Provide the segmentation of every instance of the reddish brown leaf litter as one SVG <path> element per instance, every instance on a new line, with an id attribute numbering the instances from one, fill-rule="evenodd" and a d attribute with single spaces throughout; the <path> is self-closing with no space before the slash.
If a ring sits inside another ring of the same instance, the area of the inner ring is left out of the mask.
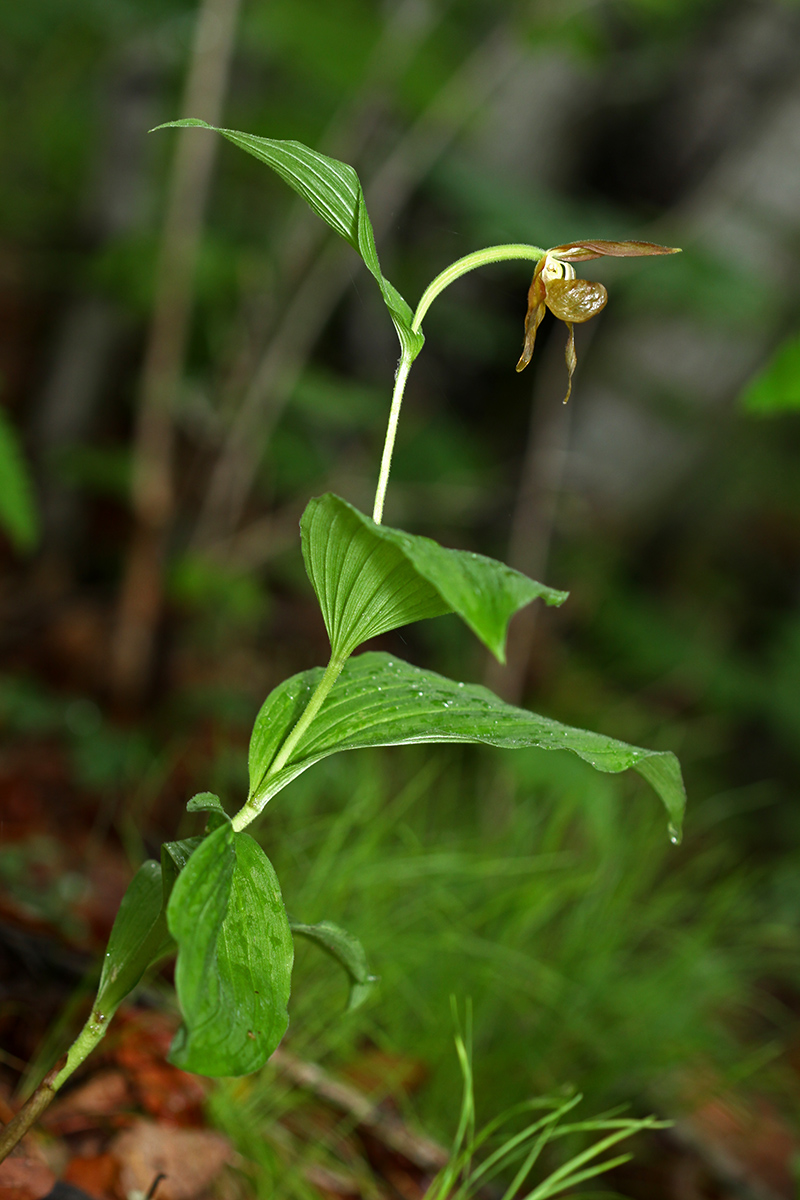
<path id="1" fill-rule="evenodd" d="M 50 1133 L 61 1137 L 87 1132 L 119 1121 L 120 1114 L 131 1108 L 134 1102 L 133 1090 L 121 1071 L 102 1070 L 84 1083 L 70 1090 L 53 1103 L 42 1119 L 42 1126 Z"/>
<path id="2" fill-rule="evenodd" d="M 204 1123 L 203 1109 L 210 1082 L 199 1076 L 189 1074 L 173 1066 L 166 1061 L 170 1045 L 176 1031 L 177 1020 L 156 1012 L 123 1011 L 119 1016 L 111 1045 L 113 1059 L 123 1071 L 142 1109 L 165 1124 L 187 1127 L 201 1127 Z"/>
<path id="3" fill-rule="evenodd" d="M 763 1200 L 795 1200 L 798 1191 L 793 1166 L 800 1149 L 800 1138 L 796 1130 L 791 1129 L 775 1108 L 764 1098 L 745 1095 L 738 1091 L 727 1090 L 705 1103 L 679 1125 L 679 1130 L 690 1144 L 694 1146 L 719 1177 L 728 1181 L 732 1188 Z"/>
<path id="4" fill-rule="evenodd" d="M 164 1175 L 157 1192 L 158 1200 L 193 1200 L 207 1189 L 233 1155 L 230 1143 L 221 1135 L 209 1130 L 181 1129 L 141 1119 L 116 1137 L 109 1151 L 119 1165 L 119 1185 L 122 1196 L 129 1196 L 133 1192 L 146 1193 L 157 1175 Z"/>
<path id="5" fill-rule="evenodd" d="M 94 1200 L 104 1200 L 108 1197 L 116 1197 L 119 1193 L 120 1164 L 116 1156 L 110 1153 L 102 1153 L 88 1157 L 74 1157 L 69 1161 L 62 1177 L 65 1183 L 69 1183 L 83 1191 Z"/>
<path id="6" fill-rule="evenodd" d="M 57 1176 L 43 1160 L 43 1150 L 58 1167 L 62 1180 L 97 1200 L 125 1200 L 135 1192 L 145 1196 L 158 1175 L 164 1175 L 158 1186 L 156 1200 L 192 1200 L 205 1192 L 234 1153 L 226 1138 L 203 1127 L 207 1082 L 174 1068 L 164 1060 L 177 1025 L 176 1017 L 131 1009 L 123 1011 L 103 1050 L 88 1067 L 88 1074 L 63 1092 L 44 1115 L 39 1130 L 26 1136 L 25 1147 L 0 1167 L 0 1200 L 40 1200 L 50 1194 Z M 0 1114 L 6 1121 L 13 1115 L 7 1105 Z"/>
<path id="7" fill-rule="evenodd" d="M 24 1152 L 13 1154 L 0 1164 L 0 1200 L 40 1200 L 48 1195 L 56 1181 L 56 1175 L 38 1158 Z"/>

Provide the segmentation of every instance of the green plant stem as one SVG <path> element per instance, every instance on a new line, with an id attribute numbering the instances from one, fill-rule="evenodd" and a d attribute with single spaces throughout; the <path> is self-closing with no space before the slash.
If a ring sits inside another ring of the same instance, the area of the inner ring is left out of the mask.
<path id="1" fill-rule="evenodd" d="M 112 1011 L 105 1013 L 93 1010 L 80 1033 L 69 1049 L 66 1062 L 53 1081 L 52 1087 L 56 1092 L 84 1060 L 105 1035 L 111 1018 L 116 1010 L 116 1005 Z"/>
<path id="2" fill-rule="evenodd" d="M 465 274 L 479 267 L 500 261 L 517 260 L 538 261 L 548 252 L 544 249 L 529 244 L 512 243 L 498 245 L 478 250 L 455 261 L 436 276 L 426 289 L 419 302 L 412 321 L 412 330 L 419 332 L 423 319 L 434 300 L 450 284 Z"/>
<path id="3" fill-rule="evenodd" d="M 5 1127 L 0 1134 L 0 1163 L 4 1160 L 28 1131 L 39 1119 L 54 1098 L 57 1092 L 63 1084 L 103 1038 L 113 1013 L 103 1014 L 93 1011 L 78 1036 L 69 1049 L 64 1066 L 58 1065 L 49 1072 L 17 1114 Z"/>
<path id="4" fill-rule="evenodd" d="M 442 271 L 427 287 L 420 300 L 413 318 L 411 327 L 414 332 L 420 332 L 422 320 L 436 297 L 448 286 L 463 275 L 479 267 L 500 261 L 517 260 L 539 261 L 547 252 L 540 247 L 519 243 L 492 246 L 476 251 L 455 261 Z M 410 351 L 404 349 L 397 369 L 374 503 L 373 519 L 377 525 L 382 521 L 384 505 L 401 406 L 408 377 L 415 355 Z"/>
<path id="5" fill-rule="evenodd" d="M 332 656 L 321 679 L 302 714 L 282 745 L 265 776 L 262 783 L 266 783 L 283 769 L 301 738 L 313 721 L 340 674 L 349 656 L 347 655 Z M 233 828 L 238 832 L 244 828 L 260 814 L 268 799 L 268 796 L 251 796 L 232 819 Z"/>
<path id="6" fill-rule="evenodd" d="M 373 519 L 376 524 L 381 524 L 384 504 L 400 412 L 407 379 L 413 362 L 410 352 L 404 351 L 399 363 L 396 374 L 389 417 L 385 439 L 374 504 Z"/>

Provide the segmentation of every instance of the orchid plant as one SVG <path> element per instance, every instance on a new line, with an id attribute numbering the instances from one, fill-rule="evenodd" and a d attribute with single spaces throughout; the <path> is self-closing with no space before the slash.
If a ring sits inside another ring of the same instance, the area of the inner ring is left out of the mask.
<path id="1" fill-rule="evenodd" d="M 217 796 L 203 792 L 188 801 L 188 811 L 207 814 L 203 834 L 162 845 L 160 862 L 149 860 L 138 869 L 122 901 L 110 937 L 92 1010 L 79 1036 L 0 1137 L 0 1158 L 6 1155 L 104 1035 L 117 1008 L 155 963 L 176 953 L 175 986 L 183 1023 L 170 1050 L 170 1060 L 182 1069 L 209 1076 L 239 1076 L 261 1068 L 286 1033 L 295 937 L 309 938 L 338 960 L 350 979 L 350 1008 L 362 1003 L 373 985 L 365 953 L 358 941 L 333 923 L 310 925 L 289 921 L 275 871 L 259 843 L 246 831 L 270 801 L 298 775 L 328 755 L 351 749 L 422 742 L 465 742 L 571 751 L 605 773 L 634 769 L 652 785 L 667 809 L 671 839 L 679 841 L 685 796 L 679 764 L 673 753 L 640 748 L 508 705 L 489 690 L 422 670 L 381 652 L 353 653 L 367 640 L 411 622 L 448 613 L 456 614 L 502 663 L 509 620 L 522 607 L 537 599 L 560 606 L 568 594 L 534 581 L 492 558 L 455 549 L 381 524 L 401 404 L 409 372 L 424 343 L 422 322 L 432 302 L 453 280 L 482 265 L 515 258 L 535 262 L 519 370 L 530 362 L 536 332 L 547 307 L 568 325 L 567 361 L 570 385 L 575 367 L 573 325 L 597 314 L 608 299 L 603 285 L 576 278 L 572 263 L 599 257 L 674 253 L 673 249 L 645 242 L 580 241 L 548 249 L 522 244 L 492 246 L 455 261 L 430 283 L 414 312 L 382 273 L 360 181 L 353 168 L 302 145 L 229 130 L 216 131 L 272 168 L 361 258 L 376 281 L 398 335 L 401 350 L 371 518 L 334 493 L 309 500 L 300 525 L 303 559 L 327 628 L 331 649 L 328 664 L 287 678 L 266 699 L 255 721 L 249 752 L 250 791 L 245 804 L 231 816 Z M 211 127 L 191 119 L 169 124 Z"/>

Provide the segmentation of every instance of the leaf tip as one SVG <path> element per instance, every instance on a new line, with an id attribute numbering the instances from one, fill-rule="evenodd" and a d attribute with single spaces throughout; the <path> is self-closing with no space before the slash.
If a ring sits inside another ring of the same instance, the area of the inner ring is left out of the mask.
<path id="1" fill-rule="evenodd" d="M 197 127 L 211 130 L 215 130 L 216 127 L 210 125 L 202 119 L 196 118 L 184 118 L 159 124 L 148 131 L 149 133 L 171 128 L 180 128 Z"/>
<path id="2" fill-rule="evenodd" d="M 544 597 L 546 606 L 559 607 L 565 603 L 570 595 L 569 591 L 562 591 L 554 589 L 550 589 Z"/>
<path id="3" fill-rule="evenodd" d="M 192 797 L 187 803 L 187 812 L 193 813 L 198 812 L 215 812 L 227 816 L 218 796 L 209 792 L 201 792 Z"/>

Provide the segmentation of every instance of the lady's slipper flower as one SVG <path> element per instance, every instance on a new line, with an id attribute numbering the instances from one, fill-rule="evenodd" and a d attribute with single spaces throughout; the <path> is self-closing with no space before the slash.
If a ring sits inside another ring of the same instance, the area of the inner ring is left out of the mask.
<path id="1" fill-rule="evenodd" d="M 547 307 L 558 318 L 565 322 L 569 331 L 566 349 L 566 361 L 568 369 L 568 387 L 564 402 L 568 400 L 571 393 L 572 379 L 577 363 L 574 336 L 574 322 L 585 322 L 602 310 L 609 297 L 603 284 L 577 278 L 571 263 L 605 256 L 622 257 L 672 254 L 680 249 L 647 242 L 624 241 L 620 242 L 599 240 L 574 242 L 549 249 L 536 266 L 528 296 L 528 306 L 525 323 L 523 352 L 516 366 L 518 373 L 530 363 L 534 347 L 536 334 Z"/>

